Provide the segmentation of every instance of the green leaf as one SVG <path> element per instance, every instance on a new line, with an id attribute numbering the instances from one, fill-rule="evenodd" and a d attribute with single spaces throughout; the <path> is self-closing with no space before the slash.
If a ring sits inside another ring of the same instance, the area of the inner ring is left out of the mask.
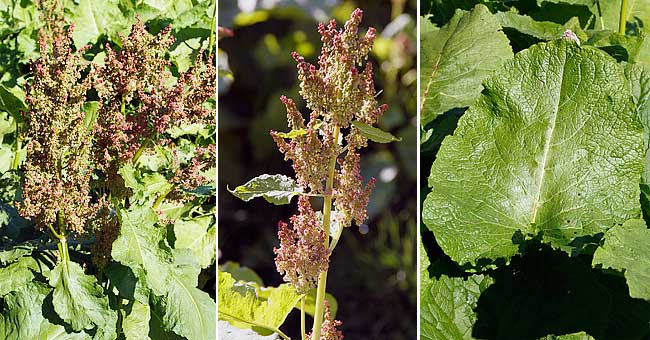
<path id="1" fill-rule="evenodd" d="M 634 219 L 625 222 L 623 225 L 616 226 L 607 231 L 604 236 L 604 244 L 598 248 L 594 254 L 592 264 L 599 267 L 612 269 L 623 272 L 628 284 L 631 298 L 639 298 L 650 301 L 650 231 L 643 220 L 638 219 Z"/>
<path id="2" fill-rule="evenodd" d="M 468 278 L 451 278 L 443 275 L 438 279 L 433 279 L 422 285 L 422 290 L 420 310 L 421 324 L 421 339 L 434 340 L 444 339 L 449 340 L 456 340 L 473 339 L 472 334 L 473 325 L 477 318 L 475 309 L 480 295 L 494 282 L 489 276 L 475 275 Z"/>
<path id="3" fill-rule="evenodd" d="M 277 135 L 282 138 L 287 138 L 291 139 L 308 134 L 306 129 L 294 129 L 288 132 L 277 132 Z"/>
<path id="4" fill-rule="evenodd" d="M 128 188 L 132 189 L 133 193 L 130 199 L 132 203 L 143 204 L 153 204 L 159 196 L 168 192 L 172 189 L 172 185 L 168 183 L 164 176 L 157 172 L 151 173 L 143 173 L 129 164 L 122 167 L 118 172 L 124 180 L 125 184 Z"/>
<path id="5" fill-rule="evenodd" d="M 243 185 L 237 187 L 233 190 L 227 189 L 235 196 L 242 200 L 247 201 L 257 197 L 262 197 L 267 201 L 276 205 L 286 204 L 290 203 L 291 198 L 302 193 L 302 188 L 296 183 L 294 179 L 283 175 L 272 175 L 264 174 L 252 179 Z"/>
<path id="6" fill-rule="evenodd" d="M 268 335 L 279 332 L 279 328 L 300 298 L 293 287 L 287 284 L 283 284 L 278 287 L 273 289 L 267 298 L 262 298 L 257 295 L 255 287 L 247 284 L 240 283 L 236 284 L 234 280 L 229 273 L 218 271 L 218 280 L 219 320 L 224 320 L 239 328 L 250 328 L 262 335 Z"/>
<path id="7" fill-rule="evenodd" d="M 587 46 L 581 48 L 573 42 L 562 40 L 539 44 L 519 53 L 497 73 L 486 80 L 484 93 L 459 121 L 455 133 L 444 140 L 431 169 L 428 185 L 433 189 L 423 204 L 423 222 L 433 231 L 440 246 L 458 264 L 475 263 L 477 259 L 509 258 L 516 253 L 523 238 L 541 236 L 543 241 L 566 251 L 574 250 L 573 240 L 605 231 L 614 224 L 639 216 L 639 180 L 643 164 L 642 128 L 622 69 L 613 59 L 600 50 Z"/>
<path id="8" fill-rule="evenodd" d="M 69 13 L 69 19 L 77 27 L 73 32 L 73 40 L 76 47 L 79 48 L 87 44 L 94 44 L 101 35 L 105 35 L 110 36 L 117 32 L 130 28 L 130 24 L 120 9 L 118 0 L 109 0 L 100 2 L 96 2 L 91 0 L 80 0 L 77 2 L 72 2 L 65 4 Z"/>
<path id="9" fill-rule="evenodd" d="M 539 339 L 540 340 L 594 340 L 594 338 L 584 332 L 579 332 L 577 333 L 561 335 L 549 335 Z"/>
<path id="10" fill-rule="evenodd" d="M 99 107 L 99 102 L 95 101 L 89 101 L 83 103 L 82 110 L 85 114 L 84 119 L 84 124 L 89 131 L 93 129 L 97 119 L 97 111 Z"/>
<path id="11" fill-rule="evenodd" d="M 599 1 L 602 15 L 602 21 L 604 25 L 603 29 L 607 29 L 615 31 L 618 31 L 619 27 L 620 12 L 622 0 L 611 0 L 603 1 Z M 647 9 L 650 8 L 650 0 L 630 0 L 626 2 L 628 6 L 626 22 L 632 22 L 638 17 L 647 29 L 650 20 L 650 11 Z"/>
<path id="12" fill-rule="evenodd" d="M 21 118 L 20 111 L 22 110 L 26 110 L 26 107 L 22 99 L 21 99 L 13 93 L 3 85 L 0 85 L 0 111 L 5 111 L 11 114 L 12 117 L 21 121 L 20 116 Z"/>
<path id="13" fill-rule="evenodd" d="M 363 136 L 374 142 L 381 143 L 389 143 L 395 141 L 401 141 L 401 138 L 398 138 L 387 132 L 375 127 L 369 125 L 363 122 L 359 121 L 352 121 L 351 123 L 354 127 L 358 129 L 362 136 Z"/>
<path id="14" fill-rule="evenodd" d="M 3 296 L 22 287 L 28 283 L 33 281 L 34 277 L 34 274 L 31 269 L 38 269 L 38 265 L 34 259 L 30 257 L 23 257 L 17 262 L 13 263 L 6 267 L 0 268 L 0 296 Z"/>
<path id="15" fill-rule="evenodd" d="M 165 329 L 171 330 L 189 340 L 216 339 L 216 304 L 209 295 L 196 287 L 200 268 L 194 261 L 189 250 L 183 251 L 174 250 L 175 259 L 173 268 L 163 303 L 164 314 L 162 319 Z"/>
<path id="16" fill-rule="evenodd" d="M 650 41 L 649 37 L 639 36 L 622 35 L 617 32 L 605 31 L 596 31 L 591 33 L 588 43 L 590 45 L 598 47 L 620 61 L 625 61 L 633 63 L 643 64 L 650 67 Z"/>
<path id="17" fill-rule="evenodd" d="M 440 29 L 435 28 L 428 20 L 421 20 L 421 28 L 420 41 L 421 46 L 420 77 L 421 86 L 420 91 L 421 104 L 420 109 L 421 125 L 424 126 L 440 114 L 457 107 L 465 107 L 471 105 L 479 95 L 482 89 L 481 83 L 491 72 L 499 67 L 503 62 L 512 58 L 513 54 L 507 37 L 503 33 L 496 17 L 483 5 L 478 5 L 470 12 L 458 10 L 450 21 Z"/>
<path id="18" fill-rule="evenodd" d="M 235 281 L 239 281 L 255 283 L 259 286 L 263 286 L 263 280 L 251 269 L 247 267 L 242 267 L 239 263 L 228 261 L 227 262 L 219 266 L 219 270 L 223 272 L 228 272 L 232 277 Z"/>
<path id="19" fill-rule="evenodd" d="M 192 250 L 193 254 L 199 265 L 203 268 L 210 266 L 214 262 L 216 255 L 216 224 L 212 215 L 208 215 L 188 220 L 178 220 L 173 226 L 176 239 L 174 246 L 177 249 L 186 248 Z"/>
<path id="20" fill-rule="evenodd" d="M 584 332 L 581 332 L 577 333 L 561 335 L 549 335 L 538 340 L 594 340 L 594 338 Z"/>
<path id="21" fill-rule="evenodd" d="M 507 12 L 499 12 L 495 14 L 499 21 L 502 27 L 515 29 L 520 32 L 543 40 L 552 40 L 561 38 L 565 31 L 569 29 L 578 35 L 581 40 L 587 40 L 587 35 L 582 31 L 578 18 L 576 17 L 571 18 L 568 22 L 563 25 L 554 22 L 546 21 L 537 21 L 529 16 L 517 14 L 517 13 L 513 11 Z"/>
<path id="22" fill-rule="evenodd" d="M 117 336 L 115 332 L 115 326 L 117 319 L 117 313 L 110 309 L 108 298 L 94 276 L 86 275 L 80 265 L 75 262 L 65 263 L 61 262 L 53 269 L 50 276 L 49 283 L 54 289 L 52 302 L 56 313 L 76 331 L 97 327 L 97 332 L 105 335 L 100 339 L 113 339 Z"/>
<path id="23" fill-rule="evenodd" d="M 150 340 L 149 336 L 150 308 L 148 304 L 144 304 L 138 301 L 134 301 L 129 314 L 123 320 L 122 327 L 126 340 Z"/>
<path id="24" fill-rule="evenodd" d="M 118 214 L 121 224 L 119 236 L 113 243 L 111 255 L 113 259 L 130 268 L 135 276 L 143 281 L 144 285 L 150 289 L 157 295 L 163 295 L 168 286 L 169 276 L 169 267 L 172 258 L 171 251 L 162 245 L 166 235 L 164 228 L 157 228 L 155 224 L 157 220 L 156 214 L 151 208 L 140 206 L 133 206 L 128 210 L 119 209 Z"/>
<path id="25" fill-rule="evenodd" d="M 625 75 L 629 85 L 644 128 L 644 144 L 646 149 L 644 170 L 642 174 L 640 183 L 641 195 L 641 206 L 644 212 L 644 217 L 646 221 L 650 220 L 650 129 L 650 72 L 641 65 L 628 63 L 624 67 Z"/>

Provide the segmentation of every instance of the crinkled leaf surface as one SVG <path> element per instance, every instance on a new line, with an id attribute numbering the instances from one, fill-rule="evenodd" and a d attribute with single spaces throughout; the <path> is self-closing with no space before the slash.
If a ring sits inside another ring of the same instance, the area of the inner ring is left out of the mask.
<path id="1" fill-rule="evenodd" d="M 512 58 L 513 54 L 507 38 L 497 20 L 484 5 L 478 5 L 470 12 L 458 10 L 449 22 L 440 29 L 435 28 L 432 23 L 425 19 L 421 20 L 421 30 L 420 41 L 421 45 L 420 80 L 421 84 L 420 93 L 421 104 L 420 109 L 422 127 L 432 121 L 436 116 L 456 107 L 465 107 L 471 105 L 478 96 L 482 90 L 481 81 L 505 61 Z"/>
<path id="2" fill-rule="evenodd" d="M 264 174 L 252 179 L 243 185 L 237 187 L 233 190 L 228 189 L 231 193 L 242 200 L 247 201 L 257 197 L 262 197 L 267 201 L 276 205 L 288 204 L 293 196 L 300 194 L 302 192 L 302 188 L 296 183 L 294 179 L 284 175 L 272 175 Z"/>
<path id="3" fill-rule="evenodd" d="M 108 298 L 94 276 L 85 274 L 80 265 L 75 262 L 59 263 L 51 272 L 49 283 L 54 289 L 52 303 L 57 314 L 75 330 L 91 329 L 96 326 L 98 332 L 104 333 L 103 339 L 112 339 L 116 338 L 115 329 L 115 324 L 117 320 L 117 314 L 109 306 Z"/>
<path id="4" fill-rule="evenodd" d="M 481 275 L 473 275 L 466 279 L 462 278 L 452 278 L 444 275 L 437 279 L 431 279 L 426 283 L 422 282 L 421 304 L 420 308 L 421 320 L 421 338 L 429 340 L 457 340 L 472 339 L 472 329 L 477 317 L 474 309 L 481 294 L 494 282 L 490 277 Z"/>
<path id="5" fill-rule="evenodd" d="M 144 280 L 146 286 L 157 295 L 162 295 L 167 288 L 169 277 L 168 271 L 171 260 L 171 251 L 162 245 L 165 235 L 165 228 L 158 228 L 154 225 L 157 220 L 156 214 L 151 208 L 140 206 L 133 206 L 128 210 L 120 209 L 118 213 L 120 217 L 121 226 L 118 238 L 114 241 L 111 254 L 113 259 L 130 268 L 135 276 Z"/>
<path id="6" fill-rule="evenodd" d="M 219 319 L 227 321 L 239 328 L 250 328 L 262 335 L 268 335 L 277 331 L 300 298 L 293 287 L 287 284 L 283 284 L 276 288 L 270 288 L 272 291 L 267 298 L 261 298 L 257 295 L 255 286 L 244 283 L 236 283 L 229 273 L 218 271 L 218 277 L 219 283 L 218 288 L 219 312 Z"/>
<path id="7" fill-rule="evenodd" d="M 423 204 L 423 221 L 433 231 L 440 246 L 452 259 L 461 264 L 473 263 L 480 258 L 508 258 L 517 252 L 517 241 L 522 236 L 543 234 L 543 241 L 567 250 L 575 238 L 603 232 L 615 224 L 639 216 L 639 178 L 642 170 L 644 151 L 641 124 L 622 70 L 610 56 L 592 47 L 580 47 L 571 41 L 560 40 L 536 45 L 518 54 L 498 72 L 484 82 L 485 90 L 478 100 L 459 121 L 455 134 L 444 140 L 430 173 L 429 184 L 432 190 Z"/>
<path id="8" fill-rule="evenodd" d="M 633 298 L 640 298 L 650 301 L 650 229 L 647 228 L 644 220 L 638 219 L 626 221 L 623 225 L 616 226 L 607 231 L 604 237 L 604 244 L 598 248 L 594 254 L 593 261 L 593 266 L 601 266 L 604 268 L 611 268 L 623 272 L 628 283 L 630 296 Z"/>

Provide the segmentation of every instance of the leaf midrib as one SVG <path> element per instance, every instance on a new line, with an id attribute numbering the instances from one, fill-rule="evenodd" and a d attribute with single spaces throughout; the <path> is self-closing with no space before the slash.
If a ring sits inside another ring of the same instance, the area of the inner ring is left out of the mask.
<path id="1" fill-rule="evenodd" d="M 536 196 L 535 200 L 533 202 L 531 223 L 535 223 L 537 217 L 537 213 L 539 209 L 540 202 L 546 171 L 546 166 L 549 156 L 549 152 L 555 129 L 558 115 L 560 108 L 560 101 L 565 78 L 565 73 L 567 60 L 567 56 L 565 52 L 560 79 L 560 83 L 557 91 L 556 102 L 553 106 L 554 112 L 551 117 L 551 121 L 545 132 L 545 139 L 544 152 L 542 162 L 539 167 L 540 171 Z"/>

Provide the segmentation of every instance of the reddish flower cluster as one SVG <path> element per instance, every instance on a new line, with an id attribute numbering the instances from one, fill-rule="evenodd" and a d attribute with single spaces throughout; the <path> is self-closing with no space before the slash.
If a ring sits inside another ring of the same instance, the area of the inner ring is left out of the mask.
<path id="1" fill-rule="evenodd" d="M 310 289 L 314 288 L 320 272 L 328 270 L 330 250 L 324 244 L 326 235 L 307 197 L 301 196 L 299 200 L 299 214 L 291 217 L 292 229 L 284 222 L 278 223 L 279 230 L 280 248 L 273 248 L 276 255 L 276 266 L 279 273 L 284 275 L 284 280 L 291 283 L 301 295 L 305 293 Z"/>
<path id="2" fill-rule="evenodd" d="M 375 30 L 370 27 L 364 37 L 358 37 L 358 30 L 362 17 L 362 10 L 356 9 L 342 30 L 337 30 L 337 24 L 333 19 L 328 25 L 320 24 L 318 29 L 323 44 L 317 66 L 309 63 L 301 56 L 294 52 L 292 56 L 297 62 L 301 96 L 305 99 L 307 107 L 313 111 L 307 124 L 293 101 L 283 96 L 281 100 L 285 104 L 289 128 L 295 132 L 302 130 L 306 133 L 294 133 L 288 142 L 283 134 L 273 131 L 271 135 L 286 159 L 292 161 L 298 182 L 304 189 L 309 188 L 312 193 L 332 194 L 336 210 L 341 218 L 340 223 L 344 226 L 350 226 L 353 220 L 360 225 L 367 217 L 366 209 L 374 183 L 372 178 L 364 188 L 359 166 L 359 150 L 367 145 L 367 139 L 361 135 L 357 128 L 350 125 L 351 121 L 357 120 L 372 126 L 387 109 L 387 105 L 377 105 L 371 62 L 367 63 L 361 73 L 356 67 L 361 67 L 367 58 L 375 36 Z M 338 160 L 333 191 L 329 193 L 324 192 L 323 184 L 327 177 L 329 160 L 339 157 L 339 141 L 334 140 L 334 131 L 341 128 L 349 128 L 349 132 L 345 139 L 347 143 L 347 153 L 344 158 Z"/>
<path id="3" fill-rule="evenodd" d="M 164 82 L 172 75 L 168 70 L 169 62 L 164 59 L 165 53 L 174 40 L 168 27 L 155 36 L 150 35 L 146 30 L 143 23 L 138 20 L 128 37 L 122 37 L 123 45 L 120 52 L 115 52 L 107 43 L 106 50 L 105 64 L 93 75 L 97 79 L 95 85 L 101 101 L 95 133 L 97 137 L 97 146 L 96 150 L 100 169 L 109 174 L 116 174 L 120 166 L 132 159 L 146 137 L 151 135 L 148 115 L 137 114 L 137 112 L 126 112 L 126 108 L 134 101 L 136 105 L 143 101 L 140 97 L 148 93 L 159 93 L 165 86 Z"/>
<path id="4" fill-rule="evenodd" d="M 205 102 L 216 94 L 216 70 L 211 57 L 204 63 L 201 50 L 198 54 L 195 65 L 186 72 L 180 74 L 174 83 L 169 68 L 170 63 L 164 58 L 168 48 L 174 42 L 169 25 L 156 36 L 149 35 L 142 22 L 138 19 L 128 37 L 122 37 L 123 45 L 119 53 L 114 51 L 107 45 L 107 54 L 104 66 L 95 73 L 96 85 L 101 104 L 96 128 L 97 142 L 96 152 L 100 167 L 107 175 L 110 181 L 118 178 L 117 171 L 123 164 L 131 162 L 139 150 L 148 146 L 153 140 L 161 146 L 170 143 L 160 135 L 173 125 L 199 123 L 214 124 L 214 111 L 204 106 Z M 193 178 L 189 181 L 194 182 L 200 170 L 213 163 L 214 158 L 208 153 L 201 152 L 191 161 L 176 171 L 176 181 L 180 182 L 178 175 L 187 175 Z"/>
<path id="5" fill-rule="evenodd" d="M 360 174 L 360 155 L 353 150 L 349 150 L 343 160 L 339 159 L 340 171 L 336 174 L 334 191 L 333 195 L 335 198 L 334 202 L 336 209 L 342 216 L 338 223 L 345 227 L 350 226 L 353 219 L 359 225 L 363 223 L 367 217 L 367 212 L 366 208 L 373 188 L 375 183 L 375 179 L 371 178 L 367 185 L 363 189 L 363 179 Z"/>
<path id="6" fill-rule="evenodd" d="M 154 144 L 175 148 L 164 134 L 172 125 L 193 124 L 214 124 L 215 116 L 213 110 L 203 104 L 216 94 L 216 69 L 210 56 L 205 64 L 200 50 L 194 66 L 174 80 L 169 69 L 170 64 L 165 58 L 167 50 L 174 40 L 168 27 L 156 36 L 150 35 L 139 20 L 133 27 L 129 37 L 122 37 L 122 48 L 118 53 L 108 46 L 104 65 L 84 76 L 89 65 L 81 58 L 85 50 L 72 51 L 72 24 L 67 34 L 63 28 L 64 21 L 59 18 L 55 24 L 49 25 L 50 32 L 41 31 L 40 46 L 41 57 L 32 66 L 34 74 L 32 83 L 27 85 L 26 101 L 29 109 L 24 115 L 25 125 L 22 135 L 27 141 L 27 158 L 24 164 L 25 176 L 23 200 L 20 210 L 23 215 L 31 218 L 42 228 L 56 225 L 60 220 L 65 222 L 64 230 L 83 233 L 93 221 L 96 228 L 106 229 L 97 235 L 106 235 L 105 239 L 98 239 L 97 246 L 108 248 L 109 254 L 96 260 L 100 265 L 110 254 L 110 245 L 117 223 L 116 218 L 105 212 L 109 204 L 106 198 L 109 192 L 113 198 L 122 199 L 126 193 L 118 171 L 121 166 L 132 161 L 138 152 Z M 215 163 L 216 153 L 215 144 L 197 147 L 189 160 L 175 161 L 168 174 L 178 197 L 206 182 L 203 173 Z M 82 110 L 86 95 L 93 85 L 100 99 L 96 122 L 87 118 Z M 104 178 L 90 182 L 95 169 L 101 170 Z M 91 202 L 91 183 L 100 188 L 92 192 Z"/>
<path id="7" fill-rule="evenodd" d="M 342 340 L 344 337 L 342 331 L 336 328 L 341 326 L 342 322 L 338 320 L 332 320 L 329 303 L 327 300 L 324 300 L 324 320 L 321 329 L 321 333 L 320 340 Z M 307 335 L 307 339 L 314 340 L 311 337 L 311 333 Z"/>
<path id="8" fill-rule="evenodd" d="M 23 136 L 28 142 L 26 160 L 24 164 L 25 180 L 23 187 L 23 202 L 20 208 L 21 215 L 32 217 L 40 228 L 45 228 L 49 225 L 56 225 L 58 215 L 67 223 L 66 229 L 81 232 L 96 209 L 90 202 L 90 177 L 93 169 L 91 157 L 92 139 L 92 132 L 84 122 L 85 115 L 82 111 L 82 106 L 86 99 L 86 93 L 91 85 L 87 78 L 82 79 L 82 71 L 87 68 L 82 59 L 83 48 L 73 53 L 71 42 L 73 26 L 66 32 L 59 26 L 52 28 L 51 37 L 42 32 L 39 41 L 41 58 L 32 64 L 34 75 L 32 84 L 26 85 L 27 93 L 26 100 L 29 110 L 23 114 L 25 125 Z"/>
<path id="9" fill-rule="evenodd" d="M 338 152 L 337 144 L 333 137 L 333 132 L 330 126 L 320 126 L 317 112 L 312 113 L 309 123 L 305 126 L 304 120 L 292 100 L 282 96 L 281 99 L 287 109 L 287 115 L 289 126 L 292 130 L 297 130 L 306 129 L 306 133 L 292 138 L 288 143 L 280 136 L 278 132 L 271 131 L 271 136 L 277 144 L 280 151 L 285 154 L 285 159 L 292 161 L 294 170 L 299 184 L 303 187 L 308 188 L 314 193 L 320 193 L 324 192 L 323 183 L 327 175 L 327 165 L 331 158 L 336 156 Z"/>

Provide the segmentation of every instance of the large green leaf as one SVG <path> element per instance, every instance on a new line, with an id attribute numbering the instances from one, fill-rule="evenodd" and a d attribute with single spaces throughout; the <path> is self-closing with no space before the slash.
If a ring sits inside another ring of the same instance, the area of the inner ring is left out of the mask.
<path id="1" fill-rule="evenodd" d="M 149 305 L 141 303 L 138 301 L 134 301 L 132 305 L 129 314 L 123 320 L 122 327 L 126 340 L 150 340 L 149 335 L 150 309 Z"/>
<path id="2" fill-rule="evenodd" d="M 111 254 L 113 259 L 130 268 L 135 276 L 144 281 L 145 285 L 157 295 L 163 295 L 167 288 L 169 277 L 169 267 L 172 258 L 170 249 L 162 245 L 166 234 L 164 228 L 157 228 L 155 224 L 157 220 L 156 214 L 151 208 L 140 206 L 134 206 L 127 210 L 120 209 L 118 213 L 120 218 L 121 226 L 118 238 L 114 241 Z"/>
<path id="3" fill-rule="evenodd" d="M 157 172 L 151 173 L 142 173 L 137 169 L 131 165 L 125 165 L 118 172 L 125 182 L 125 186 L 131 189 L 133 193 L 130 198 L 131 203 L 136 203 L 140 205 L 153 204 L 159 196 L 165 194 L 171 190 L 172 184 L 168 183 L 164 176 Z"/>
<path id="4" fill-rule="evenodd" d="M 128 28 L 130 23 L 126 19 L 119 7 L 119 0 L 108 0 L 99 2 L 90 0 L 80 0 L 77 2 L 70 2 L 67 4 L 69 12 L 69 18 L 76 27 L 73 33 L 73 39 L 76 47 L 78 48 L 87 44 L 94 44 L 101 35 L 113 36 L 117 32 L 123 31 Z"/>
<path id="5" fill-rule="evenodd" d="M 219 312 L 219 319 L 227 321 L 239 328 L 250 328 L 262 335 L 268 335 L 280 332 L 279 328 L 300 298 L 293 287 L 287 284 L 283 284 L 276 288 L 273 288 L 267 299 L 258 297 L 255 286 L 243 283 L 236 283 L 229 273 L 219 271 L 218 274 L 219 283 L 218 288 Z"/>
<path id="6" fill-rule="evenodd" d="M 34 274 L 31 269 L 34 268 L 34 269 L 38 268 L 38 263 L 30 257 L 23 257 L 20 261 L 13 263 L 6 267 L 0 268 L 0 296 L 3 296 L 22 287 L 34 279 Z"/>
<path id="7" fill-rule="evenodd" d="M 192 250 L 199 265 L 203 268 L 210 266 L 214 262 L 216 255 L 216 224 L 212 215 L 206 215 L 189 220 L 177 220 L 173 227 L 176 240 L 174 246 L 177 249 L 186 248 Z"/>
<path id="8" fill-rule="evenodd" d="M 420 313 L 421 317 L 421 339 L 434 340 L 459 340 L 472 339 L 472 329 L 477 317 L 474 310 L 480 295 L 494 282 L 489 276 L 475 275 L 468 278 L 451 278 L 443 275 L 438 279 L 433 279 L 422 285 Z"/>
<path id="9" fill-rule="evenodd" d="M 288 204 L 293 196 L 298 195 L 302 192 L 302 188 L 296 183 L 294 179 L 284 175 L 272 175 L 264 174 L 250 180 L 246 183 L 237 187 L 233 190 L 228 189 L 231 193 L 242 200 L 247 201 L 257 197 L 262 197 L 267 201 L 276 205 Z"/>
<path id="10" fill-rule="evenodd" d="M 639 179 L 643 166 L 642 127 L 621 67 L 605 53 L 592 47 L 579 47 L 574 42 L 560 40 L 536 45 L 520 53 L 497 73 L 484 82 L 485 90 L 477 101 L 459 121 L 455 134 L 445 139 L 431 169 L 428 185 L 433 189 L 423 204 L 423 221 L 432 230 L 445 253 L 460 264 L 475 263 L 477 259 L 508 258 L 517 252 L 522 237 L 541 236 L 544 242 L 570 251 L 572 240 L 604 231 L 615 224 L 639 216 Z"/>
<path id="11" fill-rule="evenodd" d="M 481 81 L 505 61 L 513 56 L 507 37 L 502 32 L 498 21 L 484 5 L 478 5 L 470 12 L 458 10 L 450 21 L 440 29 L 435 28 L 428 20 L 421 20 L 421 28 L 420 41 L 421 45 L 420 80 L 421 84 L 420 93 L 421 104 L 420 108 L 421 122 L 423 126 L 430 122 L 438 115 L 456 107 L 466 107 L 473 103 L 482 90 Z"/>
<path id="12" fill-rule="evenodd" d="M 163 299 L 164 311 L 162 321 L 166 328 L 190 340 L 216 339 L 216 304 L 209 295 L 196 287 L 200 268 L 193 260 L 191 251 L 186 249 L 174 251 L 175 261 L 165 298 Z"/>
<path id="13" fill-rule="evenodd" d="M 633 298 L 640 298 L 650 301 L 650 231 L 643 220 L 638 219 L 630 220 L 619 226 L 615 226 L 606 232 L 604 238 L 604 244 L 598 248 L 594 254 L 593 261 L 593 265 L 605 268 L 611 268 L 623 272 L 628 283 L 630 296 Z"/>
<path id="14" fill-rule="evenodd" d="M 60 325 L 52 324 L 44 315 L 48 309 L 44 303 L 51 289 L 44 284 L 35 282 L 30 282 L 22 286 L 4 298 L 3 308 L 0 308 L 0 338 L 7 340 L 23 340 L 27 339 L 50 340 L 90 340 L 91 338 L 86 332 L 72 332 L 68 333 L 64 327 Z"/>
<path id="15" fill-rule="evenodd" d="M 98 339 L 112 339 L 116 338 L 115 327 L 117 319 L 117 313 L 109 307 L 108 298 L 94 276 L 86 275 L 81 266 L 75 262 L 61 262 L 53 269 L 50 276 L 49 283 L 54 289 L 52 303 L 57 314 L 76 331 L 97 327 L 97 332 L 104 335 Z"/>
<path id="16" fill-rule="evenodd" d="M 586 39 L 587 37 L 581 29 L 579 20 L 576 16 L 563 25 L 554 22 L 546 21 L 537 21 L 529 16 L 519 14 L 514 11 L 510 11 L 506 12 L 499 12 L 494 15 L 499 19 L 501 27 L 515 29 L 520 32 L 543 40 L 552 40 L 560 38 L 567 29 L 569 29 L 576 33 L 584 36 L 579 38 Z"/>

